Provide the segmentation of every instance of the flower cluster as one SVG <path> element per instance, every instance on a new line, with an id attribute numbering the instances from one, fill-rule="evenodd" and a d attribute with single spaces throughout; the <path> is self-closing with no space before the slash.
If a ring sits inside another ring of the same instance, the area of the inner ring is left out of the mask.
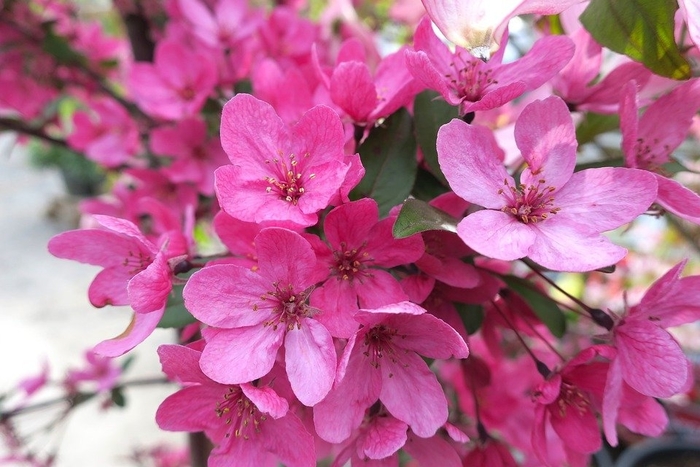
<path id="1" fill-rule="evenodd" d="M 599 80 L 603 49 L 577 19 L 582 10 L 576 1 L 481 2 L 422 0 L 429 16 L 402 25 L 409 38 L 388 55 L 376 47 L 377 31 L 370 30 L 347 1 L 331 1 L 317 21 L 308 20 L 305 2 L 280 2 L 266 9 L 238 0 L 171 0 L 163 3 L 115 1 L 129 27 L 131 51 L 124 39 L 108 37 L 59 0 L 6 1 L 0 28 L 3 92 L 0 127 L 17 130 L 84 155 L 111 173 L 109 192 L 81 203 L 84 228 L 57 234 L 47 245 L 52 255 L 102 267 L 87 293 L 93 306 L 130 306 L 134 314 L 124 333 L 96 344 L 95 353 L 115 358 L 140 345 L 158 326 L 179 328 L 180 341 L 158 349 L 164 375 L 182 387 L 160 404 L 155 419 L 163 430 L 204 432 L 214 445 L 207 465 L 311 467 L 325 458 L 340 465 L 397 466 L 406 454 L 421 466 L 545 465 L 584 466 L 603 443 L 618 444 L 618 426 L 649 437 L 661 434 L 669 421 L 659 399 L 687 391 L 693 383 L 689 360 L 667 328 L 700 319 L 700 276 L 681 277 L 683 261 L 655 281 L 637 305 L 618 310 L 585 304 L 586 297 L 552 298 L 560 272 L 583 273 L 594 280 L 628 259 L 629 238 L 604 234 L 635 222 L 641 215 L 666 213 L 700 225 L 700 197 L 667 169 L 671 152 L 685 140 L 700 104 L 700 83 L 662 78 L 621 56 L 606 64 L 609 74 Z M 521 14 L 558 15 L 558 34 L 546 19 L 530 31 L 537 36 L 517 60 L 506 60 L 507 20 Z M 582 149 L 619 112 L 620 157 L 590 162 Z M 47 109 L 57 100 L 78 109 L 45 122 Z M 448 46 L 437 36 L 430 19 L 454 45 Z M 699 52 L 691 42 L 687 54 Z"/>

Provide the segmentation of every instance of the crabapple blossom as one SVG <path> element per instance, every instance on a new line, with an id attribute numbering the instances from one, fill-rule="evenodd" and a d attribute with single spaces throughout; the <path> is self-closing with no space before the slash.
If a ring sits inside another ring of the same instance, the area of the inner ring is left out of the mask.
<path id="1" fill-rule="evenodd" d="M 313 225 L 318 220 L 317 212 L 325 208 L 338 193 L 350 168 L 343 153 L 344 133 L 339 117 L 329 108 L 320 105 L 306 112 L 294 126 L 288 128 L 270 105 L 249 95 L 239 93 L 224 106 L 221 127 L 222 144 L 232 163 L 215 170 L 215 181 L 216 193 L 223 210 L 230 215 L 246 222 L 287 221 L 303 226 Z"/>
<path id="2" fill-rule="evenodd" d="M 336 353 L 330 332 L 314 316 L 325 311 L 310 307 L 306 301 L 315 284 L 326 277 L 327 272 L 317 266 L 316 257 L 309 243 L 297 233 L 283 228 L 265 228 L 254 238 L 258 264 L 254 270 L 233 264 L 210 265 L 192 275 L 182 293 L 188 310 L 198 319 L 211 327 L 202 331 L 207 342 L 202 354 L 201 368 L 208 377 L 223 384 L 237 384 L 246 383 L 265 376 L 275 363 L 279 348 L 284 347 L 287 374 L 296 397 L 307 406 L 313 406 L 325 397 L 333 383 L 336 367 Z"/>
<path id="3" fill-rule="evenodd" d="M 440 166 L 451 187 L 463 199 L 486 208 L 468 215 L 458 224 L 458 234 L 469 247 L 486 256 L 507 261 L 527 257 L 547 268 L 563 271 L 587 271 L 613 264 L 625 256 L 626 250 L 613 244 L 600 234 L 631 221 L 648 208 L 656 197 L 656 181 L 652 175 L 640 170 L 621 168 L 589 169 L 574 173 L 577 146 L 571 117 L 563 101 L 556 96 L 527 105 L 515 124 L 515 140 L 528 166 L 523 170 L 518 184 L 495 156 L 498 152 L 493 133 L 484 127 L 471 126 L 456 118 L 439 129 L 437 147 Z"/>
<path id="4" fill-rule="evenodd" d="M 459 47 L 453 53 L 439 39 L 432 30 L 430 22 L 427 17 L 422 20 L 417 29 L 414 41 L 414 50 L 406 51 L 406 59 L 410 72 L 427 87 L 438 91 L 448 103 L 459 106 L 462 115 L 472 112 L 490 110 L 501 106 L 515 99 L 527 91 L 537 89 L 569 62 L 574 53 L 574 45 L 567 36 L 549 36 L 539 39 L 530 50 L 520 59 L 510 63 L 502 63 L 503 50 L 486 63 Z"/>

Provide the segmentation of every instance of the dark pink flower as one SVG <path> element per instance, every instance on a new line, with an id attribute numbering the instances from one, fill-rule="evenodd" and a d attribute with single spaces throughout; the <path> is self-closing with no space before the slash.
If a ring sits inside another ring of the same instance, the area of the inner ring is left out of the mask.
<path id="1" fill-rule="evenodd" d="M 134 100 L 148 114 L 159 118 L 175 120 L 194 115 L 199 111 L 219 80 L 216 64 L 205 50 L 193 52 L 181 43 L 173 41 L 165 41 L 158 44 L 155 51 L 154 63 L 135 63 L 129 76 L 128 85 Z"/>
<path id="2" fill-rule="evenodd" d="M 314 421 L 318 435 L 329 442 L 343 442 L 361 423 L 367 409 L 379 399 L 391 415 L 409 425 L 418 437 L 431 437 L 447 420 L 447 403 L 443 390 L 436 377 L 419 354 L 430 358 L 466 358 L 469 352 L 465 342 L 455 330 L 420 307 L 409 302 L 402 302 L 371 310 L 362 310 L 354 316 L 363 325 L 348 341 L 339 365 L 337 380 L 332 390 L 325 399 L 314 407 Z"/>
<path id="3" fill-rule="evenodd" d="M 488 257 L 509 261 L 527 256 L 543 266 L 554 270 L 586 271 L 614 264 L 625 256 L 626 250 L 611 243 L 601 232 L 613 229 L 631 221 L 648 208 L 656 197 L 656 181 L 652 175 L 640 170 L 617 168 L 590 169 L 574 173 L 577 143 L 571 118 L 564 102 L 557 96 L 527 105 L 516 123 L 515 140 L 528 166 L 524 169 L 517 184 L 497 157 L 498 149 L 492 132 L 484 127 L 472 126 L 456 118 L 439 129 L 437 143 L 440 166 L 455 193 L 467 201 L 487 208 L 468 215 L 458 226 L 458 234 L 466 244 L 476 251 Z"/>
<path id="4" fill-rule="evenodd" d="M 208 462 L 209 467 L 224 467 L 234 465 L 273 467 L 280 461 L 291 467 L 312 467 L 316 465 L 313 437 L 307 432 L 299 418 L 289 411 L 289 403 L 268 386 L 247 384 L 235 385 L 224 385 L 214 382 L 202 373 L 199 367 L 200 352 L 183 346 L 163 345 L 158 350 L 163 370 L 170 378 L 183 383 L 185 387 L 164 400 L 156 412 L 156 421 L 162 429 L 172 431 L 205 432 L 215 445 Z"/>
<path id="5" fill-rule="evenodd" d="M 377 203 L 368 198 L 344 204 L 332 210 L 325 218 L 324 229 L 328 245 L 316 237 L 307 237 L 311 242 L 322 266 L 330 271 L 330 277 L 311 295 L 311 305 L 325 311 L 316 318 L 326 326 L 333 336 L 347 338 L 356 332 L 358 324 L 352 317 L 359 308 L 376 308 L 409 299 L 400 284 L 386 269 L 415 262 L 424 252 L 422 237 L 416 235 L 405 239 L 394 239 L 391 232 L 395 217 L 390 217 L 380 221 Z"/>
<path id="6" fill-rule="evenodd" d="M 295 232 L 279 228 L 265 228 L 255 238 L 258 266 L 255 271 L 234 264 L 223 264 L 208 266 L 197 272 L 188 280 L 183 293 L 185 304 L 195 317 L 211 327 L 203 331 L 207 342 L 202 356 L 201 367 L 206 375 L 223 384 L 235 384 L 246 383 L 264 376 L 271 370 L 277 358 L 278 350 L 284 346 L 287 375 L 295 395 L 304 405 L 311 406 L 319 402 L 329 391 L 334 380 L 336 364 L 336 352 L 330 332 L 313 316 L 324 311 L 311 308 L 306 301 L 314 285 L 328 273 L 317 267 L 315 254 L 308 242 Z"/>

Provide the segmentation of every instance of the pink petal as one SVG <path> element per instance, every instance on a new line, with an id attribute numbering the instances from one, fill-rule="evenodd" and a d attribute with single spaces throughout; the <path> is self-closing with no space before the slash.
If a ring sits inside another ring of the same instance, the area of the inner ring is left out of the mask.
<path id="1" fill-rule="evenodd" d="M 153 332 L 163 315 L 164 309 L 160 309 L 151 313 L 135 313 L 130 323 L 124 332 L 117 337 L 103 341 L 95 346 L 92 350 L 96 353 L 106 357 L 117 357 L 122 355 L 135 347 L 142 342 Z"/>
<path id="2" fill-rule="evenodd" d="M 376 269 L 369 275 L 361 279 L 361 283 L 358 281 L 352 284 L 358 298 L 360 308 L 372 309 L 407 300 L 409 300 L 401 285 L 390 273 L 382 270 Z"/>
<path id="3" fill-rule="evenodd" d="M 407 452 L 418 462 L 418 465 L 423 465 L 427 466 L 431 465 L 445 467 L 462 467 L 462 462 L 454 447 L 439 436 L 434 436 L 430 438 L 421 438 L 411 433 L 404 449 Z"/>
<path id="4" fill-rule="evenodd" d="M 216 404 L 222 397 L 225 392 L 225 386 L 213 385 L 209 386 L 198 385 L 185 388 L 167 397 L 158 408 L 156 414 L 156 422 L 161 429 L 171 431 L 185 431 L 194 432 L 207 430 L 224 422 L 216 416 Z"/>
<path id="5" fill-rule="evenodd" d="M 393 454 L 403 447 L 407 439 L 407 432 L 408 428 L 407 424 L 390 416 L 380 416 L 373 418 L 364 435 L 357 441 L 362 445 L 358 446 L 358 451 L 371 459 L 383 459 Z"/>
<path id="6" fill-rule="evenodd" d="M 656 202 L 670 212 L 688 221 L 696 224 L 700 224 L 700 196 L 695 192 L 682 185 L 674 180 L 655 174 L 658 185 L 658 197 Z"/>
<path id="7" fill-rule="evenodd" d="M 514 181 L 506 171 L 499 157 L 500 151 L 492 132 L 485 127 L 469 125 L 459 119 L 454 119 L 439 129 L 437 139 L 437 148 L 440 167 L 454 192 L 467 201 L 492 209 L 500 209 L 507 203 L 500 191 L 505 188 L 504 182 L 514 187 Z"/>
<path id="8" fill-rule="evenodd" d="M 614 229 L 631 221 L 647 210 L 656 198 L 657 186 L 654 176 L 650 173 L 642 170 L 623 168 L 597 168 L 585 170 L 575 173 L 564 187 L 554 194 L 555 198 L 554 204 L 562 209 L 554 218 L 565 218 L 589 228 L 593 232 L 602 232 Z"/>
<path id="9" fill-rule="evenodd" d="M 415 235 L 401 239 L 394 239 L 392 231 L 396 218 L 390 217 L 378 222 L 371 230 L 367 240 L 366 250 L 373 259 L 374 264 L 385 268 L 394 267 L 414 262 L 424 254 L 425 248 L 421 235 Z"/>
<path id="10" fill-rule="evenodd" d="M 468 246 L 481 254 L 491 258 L 509 261 L 528 256 L 538 236 L 536 230 L 530 225 L 523 224 L 510 215 L 500 211 L 490 210 L 482 210 L 470 214 L 458 224 L 458 235 Z"/>
<path id="11" fill-rule="evenodd" d="M 300 327 L 288 331 L 285 340 L 285 358 L 287 374 L 292 388 L 299 401 L 308 406 L 312 406 L 318 403 L 327 395 L 331 388 L 335 377 L 337 356 L 331 335 L 323 325 L 312 319 L 304 319 Z"/>
<path id="12" fill-rule="evenodd" d="M 616 424 L 618 418 L 622 397 L 622 388 L 623 384 L 621 367 L 618 359 L 616 357 L 609 366 L 604 393 L 602 409 L 603 427 L 606 438 L 610 445 L 616 447 L 618 443 Z"/>
<path id="13" fill-rule="evenodd" d="M 576 155 L 577 143 L 571 116 L 564 102 L 555 95 L 545 100 L 532 102 L 523 110 L 515 125 L 515 137 L 517 145 L 529 167 L 522 173 L 521 182 L 527 185 L 532 184 L 536 185 L 540 179 L 544 179 L 547 186 L 562 187 L 569 179 L 573 173 L 576 162 Z"/>
<path id="14" fill-rule="evenodd" d="M 528 256 L 534 261 L 547 268 L 559 271 L 584 272 L 612 265 L 621 260 L 626 255 L 627 250 L 612 243 L 605 237 L 601 235 L 589 235 L 576 225 L 562 222 L 555 218 L 534 225 L 537 230 L 537 239 L 530 248 Z"/>
<path id="15" fill-rule="evenodd" d="M 552 406 L 548 407 L 550 414 L 550 421 L 554 429 L 568 448 L 581 453 L 592 453 L 597 451 L 601 448 L 602 444 L 601 438 L 596 417 L 590 405 L 584 407 L 567 405 L 564 409 L 556 403 Z"/>
<path id="16" fill-rule="evenodd" d="M 251 382 L 266 375 L 272 368 L 276 359 L 278 349 L 282 344 L 284 336 L 284 329 L 273 330 L 270 326 L 259 325 L 247 327 L 220 330 L 208 339 L 200 361 L 200 366 L 205 375 L 222 384 L 237 384 Z"/>
<path id="17" fill-rule="evenodd" d="M 429 358 L 439 359 L 458 358 L 467 358 L 469 354 L 467 345 L 459 334 L 448 324 L 432 315 L 426 313 L 421 315 L 401 316 L 390 316 L 384 321 L 385 325 L 396 329 L 402 338 L 395 340 L 395 344 L 399 347 L 412 351 Z"/>
<path id="18" fill-rule="evenodd" d="M 310 303 L 312 307 L 317 308 L 322 312 L 314 317 L 326 327 L 332 336 L 340 338 L 348 338 L 356 332 L 359 324 L 354 319 L 354 315 L 358 308 L 357 301 L 357 294 L 348 281 L 333 277 L 328 280 L 320 287 L 316 288 L 311 296 Z"/>
<path id="19" fill-rule="evenodd" d="M 344 204 L 330 211 L 326 217 L 324 223 L 324 230 L 328 242 L 333 249 L 339 249 L 343 241 L 348 248 L 356 248 L 361 246 L 367 240 L 370 231 L 379 220 L 379 212 L 377 202 L 370 198 L 364 198 L 359 200 Z"/>
<path id="20" fill-rule="evenodd" d="M 331 77 L 330 86 L 330 94 L 333 102 L 345 111 L 351 118 L 354 122 L 361 123 L 366 122 L 369 115 L 375 108 L 378 102 L 376 89 L 373 80 L 365 63 L 352 61 L 350 62 L 344 62 L 337 65 Z"/>
<path id="21" fill-rule="evenodd" d="M 651 322 L 629 319 L 615 329 L 615 343 L 618 349 L 618 356 L 624 379 L 631 387 L 643 394 L 654 397 L 669 397 L 678 393 L 688 379 L 687 359 L 678 344 L 669 333 Z"/>
<path id="22" fill-rule="evenodd" d="M 282 288 L 292 284 L 296 290 L 302 291 L 324 278 L 319 276 L 315 254 L 309 242 L 300 235 L 293 231 L 281 228 L 264 228 L 255 238 L 256 249 L 258 258 L 259 272 L 272 283 L 278 282 Z"/>
<path id="23" fill-rule="evenodd" d="M 127 290 L 128 281 L 132 278 L 131 272 L 122 267 L 110 267 L 103 270 L 97 275 L 90 285 L 88 292 L 88 296 L 91 304 L 99 308 L 108 305 L 120 306 L 129 304 L 129 298 Z"/>
<path id="24" fill-rule="evenodd" d="M 344 378 L 331 390 L 327 397 L 314 406 L 314 424 L 318 435 L 323 439 L 332 443 L 339 443 L 349 438 L 353 430 L 360 426 L 365 414 L 365 410 L 373 404 L 378 398 L 381 390 L 382 380 L 381 372 L 370 363 L 362 353 L 361 344 L 345 350 L 350 354 Z"/>
<path id="25" fill-rule="evenodd" d="M 268 414 L 274 419 L 278 419 L 285 416 L 288 413 L 289 407 L 287 400 L 279 396 L 274 390 L 269 387 L 264 387 L 258 388 L 249 383 L 245 383 L 240 386 L 245 396 L 252 401 L 261 412 Z"/>
<path id="26" fill-rule="evenodd" d="M 134 276 L 129 282 L 127 288 L 131 307 L 138 313 L 149 313 L 165 307 L 167 303 L 168 297 L 172 289 L 172 272 L 165 256 L 161 251 L 156 257 L 154 261 L 144 270 Z"/>
<path id="27" fill-rule="evenodd" d="M 207 266 L 191 276 L 184 288 L 183 295 L 186 308 L 199 320 L 211 326 L 219 328 L 231 328 L 258 324 L 269 318 L 269 309 L 272 305 L 260 297 L 267 292 L 271 285 L 270 281 L 258 274 L 238 265 L 221 264 Z"/>
<path id="28" fill-rule="evenodd" d="M 169 379 L 183 383 L 214 384 L 213 381 L 206 377 L 200 369 L 199 360 L 202 353 L 185 346 L 179 345 L 166 345 L 159 346 L 157 351 L 163 372 L 167 375 Z"/>
<path id="29" fill-rule="evenodd" d="M 647 436 L 657 437 L 661 435 L 667 428 L 669 421 L 665 408 L 657 401 L 651 397 L 644 396 L 627 387 L 624 397 L 626 404 L 621 407 L 619 414 L 619 423 L 634 432 Z"/>
<path id="30" fill-rule="evenodd" d="M 387 409 L 392 415 L 408 424 L 416 435 L 422 437 L 431 437 L 447 420 L 447 402 L 441 386 L 435 375 L 415 352 L 398 350 L 391 357 L 383 358 L 380 364 L 382 375 L 382 384 L 380 399 Z"/>
<path id="31" fill-rule="evenodd" d="M 622 147 L 625 159 L 625 165 L 634 168 L 638 166 L 637 159 L 638 129 L 639 123 L 638 118 L 637 95 L 637 87 L 636 82 L 630 81 L 623 87 L 622 92 L 619 109 L 620 117 L 620 128 L 622 135 Z"/>
<path id="32" fill-rule="evenodd" d="M 267 421 L 261 425 L 260 439 L 267 451 L 273 453 L 286 467 L 316 467 L 316 450 L 313 436 L 309 433 L 300 419 L 293 412 L 288 415 L 279 419 Z M 256 467 L 261 464 L 252 463 L 249 467 Z M 238 459 L 236 459 L 236 465 L 238 465 Z M 229 462 L 228 466 L 234 465 Z"/>

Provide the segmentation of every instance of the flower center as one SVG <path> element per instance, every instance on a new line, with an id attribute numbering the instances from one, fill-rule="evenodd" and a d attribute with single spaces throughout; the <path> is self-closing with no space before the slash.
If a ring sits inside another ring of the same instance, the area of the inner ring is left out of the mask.
<path id="1" fill-rule="evenodd" d="M 667 144 L 663 146 L 663 151 L 660 155 L 658 151 L 652 150 L 652 146 L 646 143 L 645 138 L 638 138 L 636 142 L 636 167 L 664 175 L 661 165 L 667 161 L 663 155 L 664 154 L 670 154 L 670 148 Z M 653 140 L 654 145 L 658 144 L 658 140 Z"/>
<path id="2" fill-rule="evenodd" d="M 551 194 L 557 189 L 552 186 L 545 187 L 546 183 L 544 179 L 540 179 L 536 185 L 526 185 L 522 184 L 518 187 L 511 185 L 507 179 L 503 181 L 508 189 L 499 189 L 498 194 L 505 194 L 508 200 L 508 204 L 502 208 L 502 211 L 511 214 L 521 222 L 526 224 L 539 222 L 547 219 L 549 215 L 556 214 L 562 209 L 554 206 L 555 199 Z"/>
<path id="3" fill-rule="evenodd" d="M 492 69 L 481 69 L 485 67 L 481 60 L 465 60 L 460 52 L 455 56 L 455 60 L 449 64 L 456 71 L 445 76 L 456 90 L 458 95 L 466 101 L 475 102 L 481 99 L 483 93 L 489 86 L 499 83 L 491 77 Z"/>
<path id="4" fill-rule="evenodd" d="M 129 251 L 128 256 L 123 260 L 122 264 L 125 268 L 129 268 L 128 273 L 133 276 L 137 274 L 147 268 L 153 261 L 150 254 L 139 251 L 135 252 Z"/>
<path id="5" fill-rule="evenodd" d="M 298 166 L 298 161 L 295 155 L 291 154 L 288 161 L 278 158 L 271 159 L 264 162 L 270 165 L 273 171 L 273 176 L 264 177 L 268 185 L 265 192 L 269 193 L 275 193 L 281 199 L 291 203 L 297 205 L 299 198 L 305 193 L 305 189 L 303 185 L 303 176 L 302 171 Z M 313 179 L 315 174 L 308 175 L 308 179 Z M 310 156 L 306 152 L 305 157 Z"/>
<path id="6" fill-rule="evenodd" d="M 590 410 L 590 403 L 581 391 L 575 386 L 562 380 L 560 394 L 555 402 L 558 415 L 562 418 L 566 416 L 566 413 L 569 407 L 577 411 L 582 415 Z"/>
<path id="7" fill-rule="evenodd" d="M 290 284 L 286 287 L 280 287 L 278 281 L 272 284 L 275 289 L 266 293 L 261 299 L 266 300 L 270 300 L 274 303 L 272 307 L 272 317 L 263 324 L 266 326 L 271 326 L 273 330 L 277 330 L 278 326 L 285 326 L 288 331 L 295 328 L 300 329 L 302 320 L 314 314 L 315 310 L 307 304 L 307 299 L 311 293 L 312 288 L 306 290 L 295 294 L 293 285 Z"/>
<path id="8" fill-rule="evenodd" d="M 390 345 L 392 340 L 398 333 L 397 329 L 390 328 L 385 325 L 379 325 L 371 328 L 364 336 L 364 343 L 366 350 L 362 353 L 369 358 L 372 366 L 376 368 L 380 368 L 380 359 L 386 355 L 394 361 L 393 354 L 395 353 L 394 346 Z"/>
<path id="9" fill-rule="evenodd" d="M 366 251 L 362 251 L 366 245 L 366 241 L 358 248 L 349 249 L 345 242 L 340 242 L 340 250 L 334 250 L 333 253 L 335 264 L 331 269 L 344 280 L 353 280 L 356 275 L 367 274 L 363 271 L 367 268 L 366 262 L 373 260 Z"/>
<path id="10" fill-rule="evenodd" d="M 222 419 L 226 425 L 230 427 L 227 431 L 225 436 L 228 438 L 233 433 L 235 437 L 246 440 L 250 439 L 250 436 L 260 432 L 260 423 L 267 419 L 248 398 L 243 393 L 239 387 L 229 387 L 223 396 L 223 400 L 217 403 L 215 411 L 217 416 Z"/>

